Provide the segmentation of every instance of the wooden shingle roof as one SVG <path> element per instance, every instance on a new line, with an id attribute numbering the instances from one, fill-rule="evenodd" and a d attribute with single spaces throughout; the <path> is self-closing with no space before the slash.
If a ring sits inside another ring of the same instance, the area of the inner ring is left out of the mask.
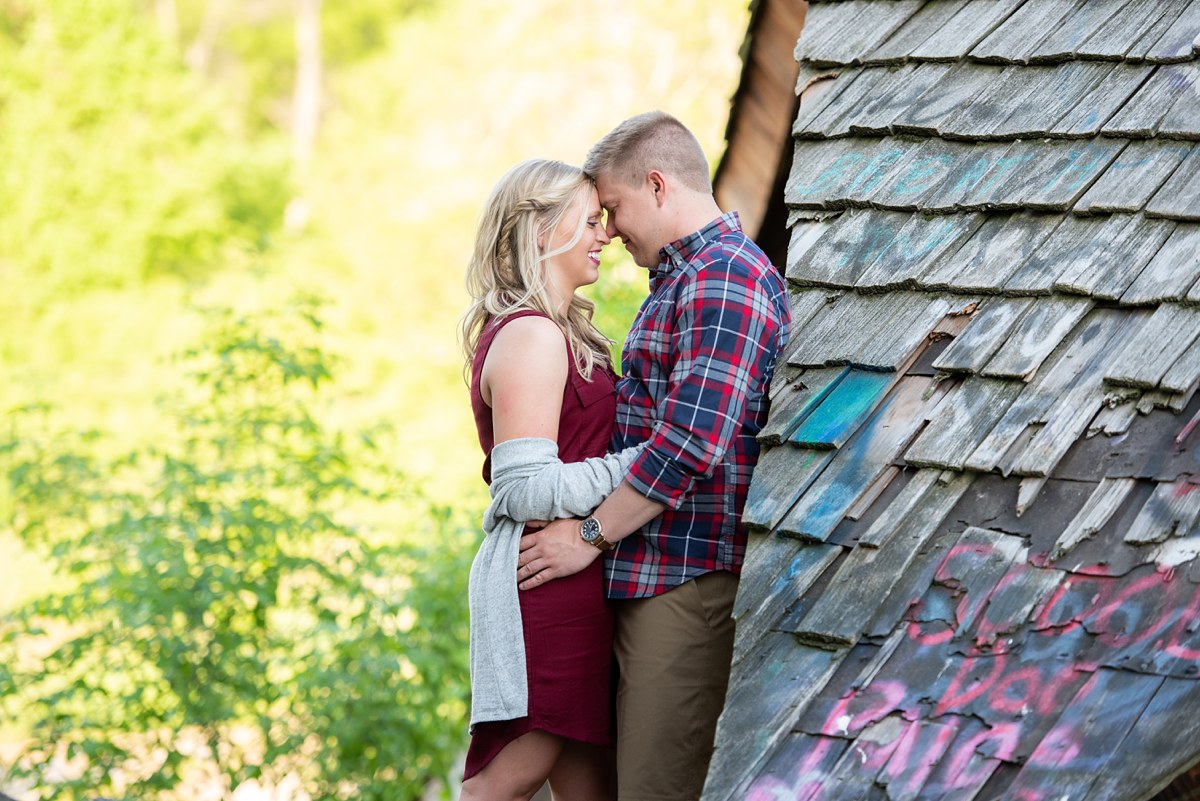
<path id="1" fill-rule="evenodd" d="M 792 340 L 779 362 L 761 458 L 745 512 L 752 537 L 735 611 L 738 623 L 733 672 L 704 801 L 855 799 L 1148 799 L 1200 760 L 1200 274 L 1200 0 L 813 0 L 797 48 L 803 97 L 793 127 L 794 154 L 784 191 L 790 238 L 786 263 L 794 320 Z"/>

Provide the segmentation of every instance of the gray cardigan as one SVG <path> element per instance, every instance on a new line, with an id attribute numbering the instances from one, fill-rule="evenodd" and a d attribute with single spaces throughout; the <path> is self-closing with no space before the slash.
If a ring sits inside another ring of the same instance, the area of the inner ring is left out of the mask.
<path id="1" fill-rule="evenodd" d="M 581 462 L 565 463 L 559 460 L 557 442 L 543 438 L 523 438 L 498 443 L 491 452 L 491 502 L 483 521 L 485 537 L 472 563 L 469 580 L 471 686 L 472 690 L 471 726 L 481 722 L 519 718 L 528 714 L 527 674 L 516 575 L 519 553 L 519 540 L 526 520 L 548 520 L 589 515 L 620 483 L 641 446 Z"/>

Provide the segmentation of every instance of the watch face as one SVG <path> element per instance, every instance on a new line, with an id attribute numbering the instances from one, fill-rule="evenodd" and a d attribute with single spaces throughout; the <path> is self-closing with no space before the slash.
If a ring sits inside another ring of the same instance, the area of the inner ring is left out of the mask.
<path id="1" fill-rule="evenodd" d="M 601 534 L 601 527 L 598 521 L 593 517 L 588 517 L 581 522 L 581 536 L 586 542 L 593 543 L 598 539 Z"/>

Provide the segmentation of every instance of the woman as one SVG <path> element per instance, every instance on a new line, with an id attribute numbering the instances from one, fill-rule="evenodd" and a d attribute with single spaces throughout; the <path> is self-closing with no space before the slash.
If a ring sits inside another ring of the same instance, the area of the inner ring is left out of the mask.
<path id="1" fill-rule="evenodd" d="M 472 737 L 462 787 L 463 799 L 529 799 L 547 779 L 556 798 L 587 801 L 613 798 L 609 777 L 611 618 L 603 597 L 601 559 L 579 573 L 518 594 L 516 584 L 518 541 L 528 520 L 587 515 L 618 484 L 632 456 L 630 452 L 604 458 L 615 418 L 615 379 L 608 355 L 608 342 L 591 322 L 593 305 L 575 291 L 599 279 L 599 252 L 608 241 L 596 190 L 580 169 L 554 161 L 532 160 L 514 166 L 495 186 L 481 215 L 467 282 L 473 301 L 462 323 L 464 348 L 471 371 L 471 400 L 493 500 L 484 521 L 486 536 L 471 570 Z"/>

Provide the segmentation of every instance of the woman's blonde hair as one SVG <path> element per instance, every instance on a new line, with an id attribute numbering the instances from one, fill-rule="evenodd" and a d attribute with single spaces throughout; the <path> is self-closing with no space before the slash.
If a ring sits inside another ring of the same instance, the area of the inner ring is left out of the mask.
<path id="1" fill-rule="evenodd" d="M 553 160 L 528 160 L 515 165 L 497 182 L 480 213 L 473 254 L 466 270 L 466 283 L 472 301 L 459 326 L 468 371 L 487 322 L 525 308 L 541 312 L 556 322 L 565 333 L 577 370 L 589 381 L 594 365 L 609 363 L 608 341 L 592 323 L 594 303 L 575 294 L 564 313 L 556 309 L 548 291 L 547 260 L 574 247 L 582 237 L 588 214 L 585 206 L 570 241 L 557 250 L 545 251 L 537 245 L 539 234 L 545 243 L 578 198 L 586 199 L 592 183 L 581 169 Z"/>

